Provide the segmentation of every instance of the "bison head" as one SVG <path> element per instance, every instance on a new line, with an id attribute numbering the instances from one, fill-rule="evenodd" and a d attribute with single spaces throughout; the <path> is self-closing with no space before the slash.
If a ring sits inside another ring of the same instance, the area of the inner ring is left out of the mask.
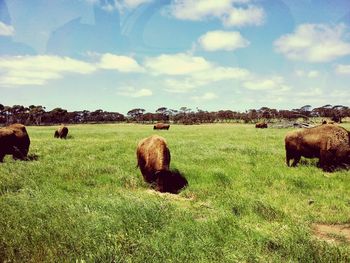
<path id="1" fill-rule="evenodd" d="M 181 189 L 182 189 L 188 185 L 188 182 L 185 177 L 182 176 L 179 171 L 175 170 L 176 171 L 162 170 L 156 172 L 156 189 L 161 192 L 167 192 L 175 194 L 179 193 Z"/>

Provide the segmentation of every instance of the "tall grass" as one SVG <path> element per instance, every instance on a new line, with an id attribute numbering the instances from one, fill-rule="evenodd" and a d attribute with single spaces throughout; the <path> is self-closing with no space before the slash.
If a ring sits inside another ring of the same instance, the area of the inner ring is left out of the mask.
<path id="1" fill-rule="evenodd" d="M 25 162 L 13 161 L 8 155 L 0 166 L 0 261 L 36 262 L 40 261 L 155 262 L 314 262 L 350 262 L 350 247 L 346 241 L 332 244 L 318 239 L 312 234 L 312 223 L 350 223 L 350 172 L 344 170 L 326 174 L 316 166 L 316 160 L 306 160 L 296 168 L 290 168 L 285 165 L 284 136 L 287 129 L 271 129 L 259 130 L 250 125 L 227 125 L 171 126 L 170 131 L 153 131 L 152 126 L 144 125 L 121 124 L 117 125 L 84 125 L 70 126 L 68 140 L 53 139 L 54 127 L 28 127 L 31 140 L 30 154 L 38 154 L 38 160 Z M 189 182 L 189 186 L 178 195 L 162 194 L 149 190 L 136 166 L 136 145 L 139 140 L 152 134 L 158 134 L 166 138 L 172 155 L 171 167 L 180 170 Z"/>

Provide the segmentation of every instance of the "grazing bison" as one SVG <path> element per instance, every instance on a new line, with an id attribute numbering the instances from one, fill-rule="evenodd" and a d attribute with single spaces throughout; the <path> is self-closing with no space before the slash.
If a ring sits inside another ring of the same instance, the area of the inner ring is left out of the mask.
<path id="1" fill-rule="evenodd" d="M 267 124 L 268 123 L 262 122 L 258 123 L 256 123 L 255 128 L 263 128 L 261 129 L 266 128 L 268 127 Z"/>
<path id="2" fill-rule="evenodd" d="M 62 124 L 59 128 L 55 131 L 54 136 L 56 138 L 66 139 L 68 132 L 68 128 Z"/>
<path id="3" fill-rule="evenodd" d="M 169 124 L 160 123 L 156 123 L 158 124 L 154 125 L 153 129 L 155 130 L 158 129 L 162 130 L 164 129 L 169 130 L 170 126 Z"/>
<path id="4" fill-rule="evenodd" d="M 138 165 L 145 181 L 150 184 L 158 191 L 162 192 L 177 193 L 188 184 L 187 180 L 177 171 L 169 171 L 170 159 L 170 152 L 167 146 L 165 139 L 157 135 L 153 135 L 140 141 L 137 147 L 137 157 Z"/>
<path id="5" fill-rule="evenodd" d="M 332 121 L 323 120 L 322 122 L 323 126 L 325 124 L 336 124 L 334 123 L 336 122 Z"/>
<path id="6" fill-rule="evenodd" d="M 350 133 L 342 127 L 330 124 L 324 124 L 312 128 L 299 130 L 288 132 L 285 138 L 286 160 L 287 165 L 290 166 L 290 160 L 293 159 L 292 166 L 296 166 L 302 156 L 308 158 L 319 158 L 319 166 L 326 171 L 332 171 L 335 167 L 343 165 L 350 165 Z"/>
<path id="7" fill-rule="evenodd" d="M 30 141 L 28 134 L 24 125 L 20 124 L 13 124 L 6 127 L 0 129 L 0 162 L 2 162 L 5 155 L 7 154 L 12 155 L 14 159 L 18 159 L 25 160 L 29 151 Z"/>

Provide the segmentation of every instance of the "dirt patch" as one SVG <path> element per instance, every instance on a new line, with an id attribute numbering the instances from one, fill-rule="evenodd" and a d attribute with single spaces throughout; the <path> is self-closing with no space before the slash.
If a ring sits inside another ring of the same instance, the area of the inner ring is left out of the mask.
<path id="1" fill-rule="evenodd" d="M 149 189 L 145 191 L 149 194 L 160 196 L 166 199 L 175 200 L 188 201 L 192 201 L 195 199 L 192 197 L 184 197 L 179 195 L 168 193 L 163 193 L 153 190 Z"/>
<path id="2" fill-rule="evenodd" d="M 337 224 L 333 225 L 325 224 L 313 224 L 312 228 L 315 236 L 319 239 L 323 240 L 330 243 L 346 243 L 350 244 L 350 224 Z"/>

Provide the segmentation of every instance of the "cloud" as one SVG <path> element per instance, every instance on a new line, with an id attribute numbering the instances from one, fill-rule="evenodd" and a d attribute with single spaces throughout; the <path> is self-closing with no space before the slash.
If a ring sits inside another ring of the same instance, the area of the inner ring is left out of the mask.
<path id="1" fill-rule="evenodd" d="M 214 82 L 226 80 L 247 80 L 251 74 L 248 70 L 240 68 L 230 67 L 222 67 L 208 61 L 205 58 L 183 53 L 177 53 L 179 54 L 166 55 L 164 54 L 157 57 L 147 58 L 144 65 L 149 73 L 158 76 L 165 75 L 173 78 L 167 78 L 164 82 L 165 90 L 174 93 L 185 93 L 193 90 L 197 88 Z"/>
<path id="2" fill-rule="evenodd" d="M 298 77 L 316 78 L 317 77 L 320 75 L 319 71 L 315 70 L 308 71 L 300 70 L 296 70 L 295 73 Z"/>
<path id="3" fill-rule="evenodd" d="M 0 72 L 4 73 L 0 76 L 0 84 L 4 86 L 29 85 L 44 85 L 49 80 L 62 78 L 64 73 L 89 74 L 97 70 L 96 69 L 95 65 L 85 62 L 66 57 L 50 56 L 43 55 L 45 56 L 26 56 L 4 57 L 0 57 Z"/>
<path id="4" fill-rule="evenodd" d="M 218 31 L 212 31 L 208 32 L 200 37 L 198 41 L 199 44 L 204 50 L 209 51 L 213 51 L 222 50 L 231 51 L 239 48 L 243 48 L 248 46 L 249 45 L 249 41 L 242 37 L 240 33 L 238 32 L 231 32 L 216 30 Z"/>
<path id="5" fill-rule="evenodd" d="M 265 15 L 264 10 L 260 7 L 253 6 L 249 6 L 249 7 L 245 9 L 243 8 L 232 8 L 228 14 L 228 16 L 223 19 L 223 22 L 225 26 L 236 26 L 257 25 L 262 25 L 265 19 Z"/>
<path id="6" fill-rule="evenodd" d="M 228 67 L 212 66 L 210 69 L 192 74 L 192 78 L 198 81 L 201 81 L 205 83 L 209 83 L 217 81 L 228 80 L 245 80 L 249 78 L 251 74 L 248 70 L 242 68 Z"/>
<path id="7" fill-rule="evenodd" d="M 129 8 L 135 8 L 142 4 L 149 3 L 153 1 L 154 0 L 124 0 L 124 4 Z"/>
<path id="8" fill-rule="evenodd" d="M 143 72 L 144 70 L 137 62 L 137 61 L 130 57 L 124 56 L 120 56 L 108 53 L 101 55 L 101 59 L 99 64 L 98 65 L 99 68 L 105 69 L 109 69 L 113 70 L 114 69 L 124 73 L 131 72 Z"/>
<path id="9" fill-rule="evenodd" d="M 209 69 L 200 72 L 196 72 L 187 76 L 181 76 L 177 78 L 167 79 L 165 81 L 165 90 L 172 93 L 185 93 L 190 92 L 200 87 L 211 84 L 211 83 L 216 82 L 228 80 L 246 80 L 250 78 L 251 74 L 248 70 L 239 68 L 227 67 L 214 67 L 214 66 Z"/>
<path id="10" fill-rule="evenodd" d="M 13 36 L 15 31 L 13 26 L 9 25 L 6 24 L 0 21 L 0 36 Z"/>
<path id="11" fill-rule="evenodd" d="M 339 64 L 341 65 L 337 65 L 335 70 L 337 74 L 348 74 L 346 75 L 350 74 L 350 65 L 345 65 Z"/>
<path id="12" fill-rule="evenodd" d="M 4 86 L 35 85 L 44 85 L 50 80 L 63 78 L 65 74 L 71 73 L 80 74 L 90 74 L 98 70 L 116 70 L 122 73 L 131 73 L 142 72 L 146 71 L 131 57 L 114 55 L 114 54 L 107 53 L 106 54 L 98 55 L 94 54 L 93 58 L 98 61 L 94 62 L 87 62 L 66 57 L 42 55 L 36 56 L 16 56 L 0 57 L 0 84 Z"/>
<path id="13" fill-rule="evenodd" d="M 154 93 L 149 89 L 143 88 L 139 90 L 133 87 L 124 87 L 120 89 L 118 89 L 120 90 L 116 93 L 123 96 L 135 98 L 146 97 L 150 96 Z"/>
<path id="14" fill-rule="evenodd" d="M 117 10 L 121 12 L 125 11 L 127 9 L 134 9 L 143 4 L 153 2 L 153 0 L 110 0 L 106 1 L 94 0 L 85 0 L 90 4 L 99 5 L 100 7 L 106 11 L 111 12 Z"/>
<path id="15" fill-rule="evenodd" d="M 182 53 L 171 55 L 166 55 L 164 54 L 157 57 L 147 58 L 144 64 L 145 64 L 146 68 L 151 71 L 155 74 L 180 75 L 184 75 L 193 73 L 205 70 L 211 68 L 211 64 L 202 57 L 197 57 Z"/>
<path id="16" fill-rule="evenodd" d="M 213 100 L 219 97 L 214 93 L 212 92 L 207 92 L 202 95 L 200 96 L 194 96 L 191 98 L 197 102 L 200 102 Z"/>
<path id="17" fill-rule="evenodd" d="M 324 62 L 328 62 L 350 54 L 350 43 L 345 41 L 346 35 L 346 27 L 344 24 L 340 24 L 333 26 L 322 24 L 302 24 L 297 27 L 294 33 L 285 35 L 276 40 L 274 44 L 276 51 L 286 56 L 288 59 L 319 63 Z"/>
<path id="18" fill-rule="evenodd" d="M 194 90 L 200 86 L 204 85 L 203 84 L 203 82 L 194 81 L 193 79 L 187 78 L 185 79 L 167 79 L 163 82 L 165 82 L 165 90 L 171 93 L 187 93 Z"/>
<path id="19" fill-rule="evenodd" d="M 261 91 L 267 91 L 271 90 L 278 91 L 286 91 L 290 89 L 290 87 L 285 84 L 283 78 L 279 76 L 269 78 L 265 79 L 258 79 L 247 81 L 243 83 L 243 87 L 250 90 Z"/>
<path id="20" fill-rule="evenodd" d="M 225 26 L 236 26 L 257 25 L 261 25 L 264 21 L 265 14 L 262 8 L 250 4 L 250 0 L 218 0 L 214 1 L 210 0 L 174 0 L 169 9 L 171 15 L 178 19 L 185 20 L 201 21 L 215 18 L 220 19 Z M 249 4 L 249 5 L 244 8 L 237 5 L 245 5 Z"/>

